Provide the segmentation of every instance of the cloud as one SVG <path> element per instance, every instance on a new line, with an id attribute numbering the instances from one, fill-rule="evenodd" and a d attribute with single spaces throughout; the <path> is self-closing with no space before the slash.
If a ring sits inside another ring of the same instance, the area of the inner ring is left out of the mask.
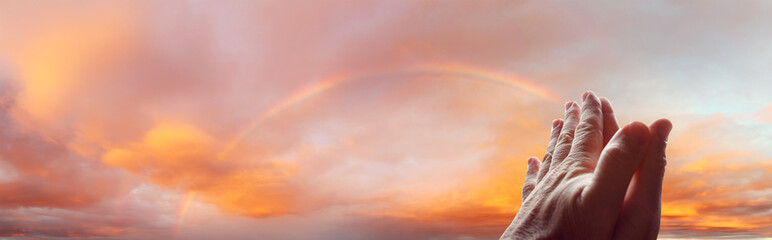
<path id="1" fill-rule="evenodd" d="M 764 109 L 756 113 L 756 115 L 755 115 L 758 120 L 764 122 L 772 122 L 772 104 Z"/>
<path id="2" fill-rule="evenodd" d="M 260 217 L 288 213 L 294 211 L 292 185 L 288 182 L 293 176 L 295 167 L 291 164 L 276 161 L 240 162 L 218 156 L 216 140 L 192 126 L 180 123 L 162 123 L 147 132 L 142 142 L 130 143 L 124 148 L 107 149 L 102 157 L 103 162 L 110 166 L 121 168 L 136 174 L 149 177 L 154 183 L 167 187 L 179 187 L 202 195 L 225 211 L 247 216 Z"/>
<path id="3" fill-rule="evenodd" d="M 118 198 L 109 198 L 99 202 L 77 207 L 58 207 L 49 205 L 40 207 L 4 208 L 0 220 L 0 236 L 7 237 L 23 237 L 35 239 L 92 238 L 167 238 L 174 237 L 172 229 L 175 225 L 176 212 L 170 210 L 177 206 L 178 200 L 175 193 L 164 192 L 153 186 L 143 184 L 136 187 L 130 192 Z"/>
<path id="4" fill-rule="evenodd" d="M 769 233 L 762 220 L 768 218 L 770 153 L 768 108 L 771 100 L 763 90 L 769 83 L 768 32 L 761 2 L 740 5 L 649 2 L 633 6 L 610 4 L 581 6 L 552 1 L 446 2 L 440 5 L 404 1 L 372 2 L 327 1 L 310 3 L 276 2 L 93 2 L 78 4 L 0 3 L 0 33 L 0 62 L 3 66 L 0 125 L 0 182 L 1 234 L 40 237 L 94 236 L 99 237 L 174 237 L 174 232 L 184 238 L 227 236 L 234 239 L 260 235 L 277 239 L 381 237 L 411 239 L 496 238 L 518 210 L 527 157 L 544 155 L 550 120 L 561 117 L 562 105 L 526 89 L 480 76 L 487 72 L 541 87 L 558 98 L 575 99 L 583 90 L 592 89 L 611 98 L 621 120 L 651 120 L 667 116 L 675 122 L 665 186 L 662 236 L 676 237 L 753 237 Z M 355 76 L 309 94 L 301 89 L 341 76 Z M 465 68 L 416 73 L 407 70 L 426 65 L 461 66 Z M 181 204 L 187 193 L 194 193 L 193 204 Z M 288 227 L 300 225 L 307 233 Z"/>
<path id="5" fill-rule="evenodd" d="M 84 157 L 69 150 L 65 144 L 39 135 L 13 120 L 8 114 L 8 109 L 14 106 L 13 91 L 4 91 L 1 98 L 3 110 L 0 114 L 0 124 L 2 128 L 0 135 L 0 200 L 0 237 L 34 237 L 38 238 L 57 237 L 105 237 L 146 235 L 158 227 L 150 223 L 163 213 L 154 209 L 149 210 L 132 201 L 134 192 L 140 182 L 123 171 L 105 166 L 98 161 Z M 139 211 L 131 212 L 122 211 L 133 208 Z"/>
<path id="6" fill-rule="evenodd" d="M 68 151 L 61 143 L 38 136 L 16 123 L 3 111 L 0 118 L 4 130 L 0 134 L 0 141 L 4 144 L 0 151 L 2 179 L 0 189 L 0 205 L 6 207 L 38 207 L 42 206 L 57 207 L 74 207 L 85 206 L 97 202 L 106 197 L 114 196 L 129 190 L 132 180 L 124 179 L 125 175 L 120 172 Z M 90 172 L 86 175 L 78 174 L 81 172 Z M 6 102 L 5 108 L 11 104 Z"/>
<path id="7" fill-rule="evenodd" d="M 663 229 L 668 236 L 681 237 L 692 237 L 709 236 L 716 232 L 730 233 L 739 235 L 746 234 L 768 235 L 772 230 L 765 222 L 772 214 L 769 210 L 772 166 L 770 162 L 772 155 L 767 151 L 772 143 L 765 138 L 769 133 L 758 130 L 768 128 L 768 122 L 743 123 L 742 118 L 717 115 L 690 126 L 676 136 L 669 145 L 673 148 L 669 156 L 669 167 L 666 174 L 663 193 Z M 692 231 L 684 231 L 690 227 Z"/>

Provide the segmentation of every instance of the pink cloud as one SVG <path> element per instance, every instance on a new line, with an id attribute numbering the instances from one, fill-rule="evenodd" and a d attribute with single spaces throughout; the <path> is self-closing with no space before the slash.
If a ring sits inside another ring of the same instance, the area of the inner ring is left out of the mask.
<path id="1" fill-rule="evenodd" d="M 768 217 L 769 171 L 768 93 L 768 56 L 761 50 L 768 38 L 760 7 L 748 5 L 649 3 L 633 6 L 572 4 L 528 1 L 508 2 L 445 2 L 441 4 L 401 1 L 377 2 L 176 2 L 158 3 L 129 1 L 85 4 L 0 3 L 0 37 L 0 93 L 0 212 L 1 236 L 56 237 L 175 237 L 227 236 L 236 239 L 259 235 L 275 239 L 371 237 L 412 239 L 473 237 L 496 238 L 518 210 L 526 157 L 544 154 L 550 120 L 562 116 L 561 104 L 516 84 L 507 85 L 473 70 L 408 72 L 417 66 L 451 63 L 519 80 L 543 89 L 556 98 L 572 98 L 590 88 L 612 99 L 622 120 L 650 120 L 666 116 L 676 122 L 666 179 L 662 235 L 678 237 L 751 237 L 769 234 L 762 221 Z M 306 86 L 348 74 L 357 76 L 308 95 L 302 91 Z M 191 206 L 181 210 L 185 193 L 195 192 Z M 301 234 L 293 227 L 297 225 L 308 231 Z"/>

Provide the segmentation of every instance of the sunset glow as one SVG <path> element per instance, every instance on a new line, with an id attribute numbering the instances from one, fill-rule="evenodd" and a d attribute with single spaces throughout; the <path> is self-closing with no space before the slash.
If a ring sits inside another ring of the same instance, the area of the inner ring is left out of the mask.
<path id="1" fill-rule="evenodd" d="M 587 89 L 610 99 L 621 123 L 669 118 L 675 126 L 668 142 L 668 161 L 664 184 L 660 238 L 670 239 L 772 239 L 772 46 L 772 6 L 762 0 L 735 4 L 723 1 L 580 4 L 557 1 L 28 1 L 0 1 L 0 238 L 25 239 L 107 238 L 112 239 L 497 239 L 518 211 L 528 156 L 543 157 L 552 120 L 563 116 L 565 101 L 578 100 Z"/>

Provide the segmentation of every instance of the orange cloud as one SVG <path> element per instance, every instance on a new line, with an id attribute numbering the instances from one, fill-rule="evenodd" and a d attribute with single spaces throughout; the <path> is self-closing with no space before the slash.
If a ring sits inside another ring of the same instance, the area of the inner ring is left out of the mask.
<path id="1" fill-rule="evenodd" d="M 106 149 L 102 159 L 108 165 L 122 168 L 139 175 L 147 176 L 158 185 L 175 188 L 180 187 L 188 191 L 193 191 L 206 197 L 210 201 L 225 211 L 241 215 L 260 217 L 288 213 L 294 211 L 292 186 L 287 181 L 293 177 L 295 167 L 291 164 L 278 161 L 265 161 L 249 163 L 236 161 L 232 158 L 226 159 L 218 157 L 218 151 L 224 147 L 213 138 L 192 125 L 175 122 L 161 123 L 146 133 L 142 142 L 127 143 L 123 148 Z"/>
<path id="2" fill-rule="evenodd" d="M 4 112 L 0 117 L 0 122 L 3 130 L 0 134 L 0 140 L 4 146 L 0 151 L 0 157 L 3 161 L 0 165 L 0 171 L 3 175 L 0 179 L 0 205 L 7 207 L 78 207 L 87 206 L 108 197 L 118 195 L 129 190 L 131 179 L 122 179 L 122 175 L 95 162 L 72 153 L 58 143 L 33 135 L 13 121 Z M 93 171 L 87 175 L 76 174 L 82 171 Z"/>
<path id="3" fill-rule="evenodd" d="M 675 122 L 664 194 L 662 237 L 755 237 L 771 234 L 763 221 L 769 217 L 770 177 L 769 109 L 768 82 L 768 55 L 759 50 L 768 44 L 761 8 L 751 3 L 700 5 L 664 3 L 641 6 L 578 6 L 545 2 L 446 2 L 440 5 L 400 1 L 316 2 L 94 2 L 83 4 L 0 2 L 0 79 L 0 236 L 67 237 L 172 238 L 177 225 L 182 239 L 265 237 L 269 238 L 358 239 L 496 238 L 518 210 L 527 157 L 544 155 L 550 121 L 563 113 L 560 105 L 544 98 L 570 98 L 589 88 L 612 99 L 622 120 L 649 120 L 667 116 Z M 523 89 L 495 83 L 496 78 L 512 75 L 534 84 Z M 325 84 L 322 80 L 351 73 L 365 73 L 359 80 Z M 445 68 L 411 74 L 398 74 L 408 68 L 441 65 Z M 441 64 L 451 62 L 465 66 L 464 71 Z M 193 195 L 190 205 L 180 198 Z M 626 11 L 600 11 L 612 7 Z"/>
<path id="4" fill-rule="evenodd" d="M 767 123 L 761 123 L 745 126 L 728 117 L 714 116 L 691 126 L 674 138 L 669 145 L 673 148 L 669 155 L 669 165 L 665 178 L 663 193 L 663 217 L 662 228 L 666 236 L 679 237 L 692 237 L 707 236 L 714 232 L 769 235 L 772 231 L 766 222 L 769 217 L 770 201 L 769 189 L 772 189 L 772 157 L 762 151 L 771 143 L 746 141 L 742 143 L 743 149 L 724 149 L 730 142 L 739 141 L 735 138 L 755 138 L 754 134 L 744 134 L 749 130 L 762 127 Z"/>

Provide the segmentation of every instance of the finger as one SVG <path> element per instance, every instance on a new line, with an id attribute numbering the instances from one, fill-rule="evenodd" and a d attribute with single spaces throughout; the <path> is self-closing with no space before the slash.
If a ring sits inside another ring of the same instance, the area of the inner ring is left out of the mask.
<path id="1" fill-rule="evenodd" d="M 540 165 L 539 160 L 535 157 L 530 157 L 527 161 L 527 168 L 526 177 L 522 191 L 522 201 L 524 202 L 526 199 L 535 188 L 537 181 L 537 175 L 539 171 Z"/>
<path id="2" fill-rule="evenodd" d="M 585 190 L 582 194 L 583 199 L 588 203 L 597 204 L 606 209 L 605 214 L 616 219 L 629 184 L 633 175 L 643 158 L 646 150 L 646 145 L 649 138 L 649 130 L 647 126 L 639 122 L 633 122 L 626 126 L 612 138 L 601 154 L 597 167 L 594 172 L 593 181 Z"/>
<path id="3" fill-rule="evenodd" d="M 660 119 L 650 125 L 651 130 L 649 143 L 646 155 L 632 179 L 617 225 L 617 229 L 615 232 L 614 239 L 656 239 L 659 228 L 661 212 L 661 199 L 663 179 L 665 171 L 666 159 L 665 152 L 668 136 L 672 127 L 672 123 L 666 119 Z"/>
<path id="4" fill-rule="evenodd" d="M 619 129 L 619 125 L 616 119 L 612 106 L 607 98 L 603 97 L 600 98 L 601 102 L 603 115 L 603 135 L 604 139 L 603 142 L 603 146 L 605 146 L 613 136 Z"/>
<path id="5" fill-rule="evenodd" d="M 600 99 L 593 93 L 588 91 L 583 94 L 583 102 L 581 112 L 581 118 L 577 126 L 574 140 L 569 155 L 570 157 L 564 161 L 578 161 L 586 163 L 589 169 L 594 169 L 595 165 L 603 147 L 603 118 Z"/>
<path id="6" fill-rule="evenodd" d="M 577 103 L 571 101 L 566 104 L 566 113 L 564 123 L 562 127 L 560 135 L 559 135 L 551 161 L 550 170 L 555 169 L 560 163 L 566 157 L 570 151 L 574 137 L 575 130 L 579 120 L 579 107 Z"/>
<path id="7" fill-rule="evenodd" d="M 560 133 L 563 124 L 563 120 L 559 119 L 555 119 L 552 124 L 552 128 L 550 138 L 547 149 L 545 155 L 541 164 L 542 167 L 539 169 L 537 177 L 537 182 L 540 182 L 547 173 L 548 172 L 552 157 L 558 137 Z"/>

